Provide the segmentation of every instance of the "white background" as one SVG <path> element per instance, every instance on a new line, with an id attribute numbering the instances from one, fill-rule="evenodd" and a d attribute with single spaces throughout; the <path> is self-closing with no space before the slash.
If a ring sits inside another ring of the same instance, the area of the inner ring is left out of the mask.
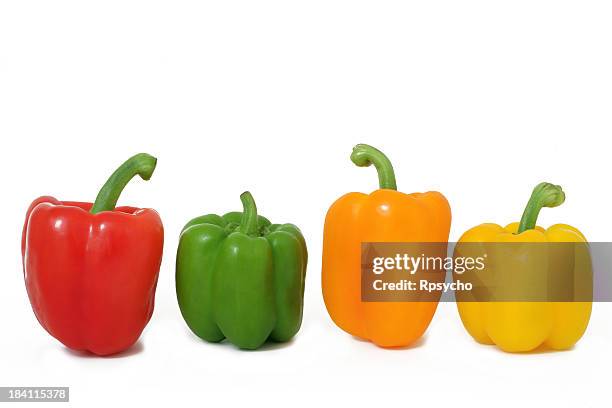
<path id="1" fill-rule="evenodd" d="M 203 406 L 311 406 L 315 404 L 421 406 L 448 404 L 462 406 L 607 406 L 612 337 L 611 304 L 595 304 L 591 323 L 583 340 L 570 352 L 512 355 L 475 343 L 464 331 L 453 303 L 441 305 L 423 341 L 408 350 L 386 350 L 355 340 L 335 327 L 325 311 L 320 288 L 321 241 L 325 211 L 336 198 L 347 191 L 370 191 L 376 188 L 375 170 L 357 168 L 347 159 L 354 144 L 365 141 L 385 151 L 394 163 L 400 191 L 440 190 L 449 198 L 453 212 L 452 241 L 468 228 L 485 221 L 504 223 L 518 220 L 533 186 L 543 180 L 563 185 L 568 198 L 562 207 L 542 211 L 541 225 L 564 222 L 577 226 L 591 241 L 611 241 L 610 137 L 612 132 L 612 5 L 607 1 L 308 1 L 4 1 L 0 5 L 0 171 L 2 182 L 0 244 L 0 385 L 70 386 L 72 404 L 84 406 L 175 401 Z M 151 182 L 133 181 L 119 203 L 158 209 L 166 227 L 166 241 L 154 315 L 136 348 L 115 358 L 88 358 L 73 354 L 44 332 L 34 318 L 24 288 L 19 247 L 24 213 L 31 200 L 47 193 L 65 200 L 92 200 L 111 171 L 130 155 L 144 150 L 160 158 Z M 180 227 L 193 216 L 240 209 L 239 194 L 249 188 L 262 213 L 276 222 L 293 222 L 302 228 L 310 250 L 303 328 L 291 344 L 242 353 L 230 345 L 206 344 L 190 333 L 180 315 L 174 294 L 174 259 Z"/>

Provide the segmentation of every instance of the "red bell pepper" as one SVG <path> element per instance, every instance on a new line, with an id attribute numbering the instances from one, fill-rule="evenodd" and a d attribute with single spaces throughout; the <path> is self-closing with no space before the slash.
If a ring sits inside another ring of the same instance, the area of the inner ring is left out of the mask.
<path id="1" fill-rule="evenodd" d="M 162 257 L 163 239 L 163 226 L 158 213 L 154 210 L 115 206 L 123 188 L 136 174 L 148 181 L 155 169 L 156 159 L 148 154 L 137 154 L 119 167 L 102 188 L 94 204 L 90 203 L 59 201 L 52 197 L 40 197 L 33 202 L 27 212 L 22 238 L 22 253 L 26 288 L 34 312 L 41 325 L 53 336 L 69 348 L 101 355 L 113 354 L 127 349 L 137 341 L 153 312 L 155 291 Z"/>

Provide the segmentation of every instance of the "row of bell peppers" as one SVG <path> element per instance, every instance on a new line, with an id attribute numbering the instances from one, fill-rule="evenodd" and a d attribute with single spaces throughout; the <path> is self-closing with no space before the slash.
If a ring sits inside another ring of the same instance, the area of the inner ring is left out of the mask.
<path id="1" fill-rule="evenodd" d="M 47 196 L 36 199 L 28 209 L 22 235 L 22 258 L 26 288 L 35 316 L 45 330 L 68 348 L 104 355 L 122 352 L 137 341 L 152 315 L 163 249 L 164 231 L 160 217 L 155 210 L 116 206 L 121 192 L 135 175 L 149 181 L 156 167 L 156 159 L 148 154 L 137 154 L 123 163 L 102 187 L 94 203 L 62 201 Z M 253 196 L 246 191 L 240 196 L 243 210 L 222 215 L 208 214 L 189 221 L 181 232 L 176 259 L 176 293 L 181 312 L 188 326 L 196 335 L 209 342 L 228 341 L 243 349 L 256 349 L 267 341 L 288 342 L 298 331 L 302 322 L 304 286 L 308 254 L 305 240 L 298 227 L 292 224 L 274 224 L 259 214 Z M 452 212 L 446 198 L 439 192 L 405 194 L 398 191 L 392 164 L 382 152 L 364 144 L 355 146 L 351 155 L 352 163 L 362 167 L 374 165 L 378 173 L 379 189 L 370 194 L 348 193 L 332 204 L 325 219 L 322 268 L 322 290 L 327 309 L 335 324 L 348 333 L 383 347 L 399 347 L 411 345 L 424 334 L 437 308 L 437 302 L 362 302 L 361 297 L 361 242 L 448 242 Z M 560 303 L 553 305 L 509 302 L 493 305 L 486 302 L 457 302 L 464 328 L 480 343 L 497 345 L 505 351 L 529 351 L 542 346 L 554 349 L 568 349 L 578 341 L 586 329 L 591 309 L 591 302 Z M 503 227 L 495 224 L 482 224 L 466 232 L 459 242 L 587 242 L 579 231 L 567 225 L 555 225 L 546 230 L 535 225 L 541 208 L 561 205 L 565 197 L 561 187 L 542 182 L 534 190 L 520 222 Z M 555 307 L 555 314 L 540 313 L 538 307 Z"/>

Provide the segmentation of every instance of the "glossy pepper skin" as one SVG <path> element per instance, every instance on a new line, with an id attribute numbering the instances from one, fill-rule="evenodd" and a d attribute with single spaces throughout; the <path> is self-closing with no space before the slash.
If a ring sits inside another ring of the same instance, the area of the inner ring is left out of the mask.
<path id="1" fill-rule="evenodd" d="M 225 339 L 243 349 L 257 349 L 268 340 L 283 342 L 290 340 L 298 331 L 302 320 L 304 285 L 307 262 L 307 250 L 305 241 L 297 226 L 290 224 L 272 224 L 266 218 L 257 215 L 255 203 L 250 193 L 246 192 L 241 195 L 244 213 L 233 212 L 220 216 L 211 214 L 195 218 L 186 225 L 181 233 L 176 264 L 176 291 L 181 312 L 187 324 L 196 335 L 209 342 L 219 342 Z"/>
<path id="2" fill-rule="evenodd" d="M 571 348 L 584 334 L 590 318 L 592 302 L 505 302 L 457 302 L 458 311 L 464 326 L 470 335 L 478 342 L 484 344 L 494 344 L 506 352 L 528 352 L 542 347 L 546 349 L 563 350 Z M 579 230 L 566 224 L 557 224 L 545 229 L 535 225 L 538 215 L 542 207 L 555 207 L 564 203 L 565 195 L 560 187 L 549 183 L 540 183 L 533 191 L 520 223 L 512 223 L 504 227 L 491 223 L 482 224 L 467 231 L 458 241 L 457 248 L 463 243 L 527 243 L 568 242 L 583 243 L 588 248 L 587 240 Z M 523 255 L 521 260 L 512 259 L 507 262 L 529 262 L 529 257 Z M 572 250 L 567 259 L 572 259 L 574 255 Z M 551 270 L 552 275 L 561 271 Z M 535 272 L 548 273 L 544 269 Z M 559 256 L 558 252 L 551 255 Z"/>
<path id="3" fill-rule="evenodd" d="M 159 215 L 154 210 L 115 206 L 119 194 L 127 182 L 136 174 L 148 181 L 157 162 L 150 155 L 141 154 L 133 157 L 117 170 L 102 189 L 95 203 L 59 201 L 52 197 L 41 197 L 33 202 L 27 213 L 22 236 L 22 253 L 26 288 L 34 312 L 41 325 L 54 337 L 70 349 L 89 352 L 99 355 L 110 355 L 127 349 L 137 341 L 153 312 L 155 292 L 162 255 L 163 239 L 163 227 Z"/>
<path id="4" fill-rule="evenodd" d="M 383 153 L 368 145 L 357 145 L 353 150 L 351 159 L 357 166 L 366 167 L 373 164 L 378 172 L 380 188 L 370 194 L 353 192 L 340 197 L 329 209 L 325 220 L 323 244 L 322 289 L 326 307 L 335 324 L 352 335 L 369 340 L 382 347 L 395 347 L 408 346 L 420 338 L 428 327 L 437 307 L 437 302 L 361 302 L 361 242 L 447 242 L 450 230 L 451 216 L 450 206 L 444 196 L 438 192 L 405 194 L 397 190 L 393 168 L 389 160 Z"/>

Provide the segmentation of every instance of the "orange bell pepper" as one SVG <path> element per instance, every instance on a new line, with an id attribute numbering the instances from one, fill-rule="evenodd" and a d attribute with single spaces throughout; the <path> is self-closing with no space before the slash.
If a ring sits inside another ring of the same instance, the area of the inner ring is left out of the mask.
<path id="1" fill-rule="evenodd" d="M 412 344 L 421 337 L 427 328 L 437 308 L 437 301 L 419 302 L 364 302 L 361 298 L 361 242 L 448 242 L 451 214 L 449 203 L 440 192 L 432 192 L 407 194 L 397 191 L 395 176 L 391 162 L 382 152 L 368 145 L 360 144 L 353 149 L 351 159 L 357 166 L 364 167 L 374 165 L 378 173 L 380 188 L 370 194 L 353 192 L 340 197 L 330 208 L 326 216 L 324 230 L 322 272 L 322 290 L 328 312 L 337 326 L 353 335 L 370 341 L 382 347 L 400 347 Z"/>

